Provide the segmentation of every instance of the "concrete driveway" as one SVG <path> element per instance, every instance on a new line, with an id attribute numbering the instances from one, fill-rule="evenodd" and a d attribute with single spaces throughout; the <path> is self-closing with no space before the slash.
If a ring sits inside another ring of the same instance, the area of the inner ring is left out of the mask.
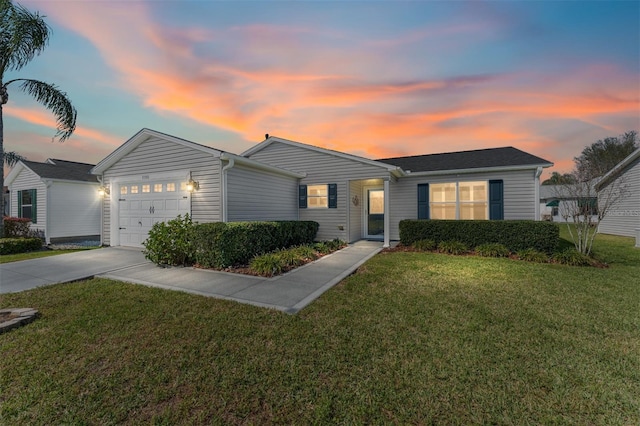
<path id="1" fill-rule="evenodd" d="M 270 308 L 290 313 L 295 313 L 306 306 L 330 288 L 352 273 L 362 264 L 382 250 L 382 242 L 359 241 L 345 248 L 283 275 L 272 278 L 267 278 L 192 268 L 161 268 L 146 260 L 139 249 L 119 248 L 104 248 L 0 265 L 0 293 L 18 292 L 46 285 L 80 280 L 96 276 L 127 282 L 180 291 Z"/>
<path id="2" fill-rule="evenodd" d="M 109 247 L 29 260 L 0 264 L 0 293 L 10 293 L 23 291 L 46 285 L 80 280 L 134 266 L 149 263 L 139 249 L 119 248 L 113 248 Z"/>

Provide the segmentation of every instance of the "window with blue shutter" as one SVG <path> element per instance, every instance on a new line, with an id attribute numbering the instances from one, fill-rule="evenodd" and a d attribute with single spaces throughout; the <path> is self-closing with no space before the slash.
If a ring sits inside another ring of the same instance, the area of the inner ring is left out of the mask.
<path id="1" fill-rule="evenodd" d="M 299 208 L 307 208 L 307 185 L 299 185 Z"/>
<path id="2" fill-rule="evenodd" d="M 489 180 L 489 220 L 502 220 L 504 219 L 503 180 Z"/>
<path id="3" fill-rule="evenodd" d="M 418 184 L 418 219 L 429 219 L 429 184 Z"/>
<path id="4" fill-rule="evenodd" d="M 337 184 L 333 183 L 334 184 L 328 184 L 328 208 L 337 208 Z"/>

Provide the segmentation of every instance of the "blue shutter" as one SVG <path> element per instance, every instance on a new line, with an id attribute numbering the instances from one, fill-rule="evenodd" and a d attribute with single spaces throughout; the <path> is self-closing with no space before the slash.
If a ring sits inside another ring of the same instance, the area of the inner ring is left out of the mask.
<path id="1" fill-rule="evenodd" d="M 328 208 L 337 208 L 337 184 L 333 183 L 334 184 L 328 184 Z"/>
<path id="2" fill-rule="evenodd" d="M 429 184 L 418 184 L 418 219 L 429 219 Z"/>
<path id="3" fill-rule="evenodd" d="M 503 188 L 503 180 L 489 180 L 489 220 L 504 220 L 504 211 Z"/>
<path id="4" fill-rule="evenodd" d="M 299 208 L 307 208 L 307 185 L 299 185 Z"/>

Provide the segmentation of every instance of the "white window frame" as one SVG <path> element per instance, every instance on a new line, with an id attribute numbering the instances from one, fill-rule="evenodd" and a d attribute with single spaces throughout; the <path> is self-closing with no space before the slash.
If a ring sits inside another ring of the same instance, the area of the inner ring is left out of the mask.
<path id="1" fill-rule="evenodd" d="M 461 206 L 468 206 L 481 203 L 485 204 L 484 218 L 480 219 L 464 219 L 467 220 L 489 220 L 489 180 L 475 180 L 473 181 L 439 182 L 429 184 L 429 217 L 434 220 L 461 220 L 460 217 Z M 460 192 L 460 185 L 471 184 L 475 183 L 484 183 L 485 187 L 485 195 L 484 200 L 473 200 L 473 192 L 471 190 L 472 200 L 468 201 L 461 201 Z M 451 185 L 455 183 L 455 201 L 433 201 L 433 187 L 439 185 Z M 444 219 L 434 218 L 433 207 L 444 206 L 447 205 L 455 205 L 455 219 Z"/>

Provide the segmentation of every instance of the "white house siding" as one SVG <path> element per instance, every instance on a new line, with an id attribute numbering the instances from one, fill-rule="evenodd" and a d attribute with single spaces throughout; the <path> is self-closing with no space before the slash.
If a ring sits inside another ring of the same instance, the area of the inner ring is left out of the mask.
<path id="1" fill-rule="evenodd" d="M 388 177 L 389 173 L 385 168 L 305 148 L 278 142 L 274 142 L 250 156 L 251 159 L 289 170 L 308 174 L 305 178 L 301 179 L 300 183 L 308 185 L 337 183 L 337 208 L 311 209 L 313 208 L 299 209 L 299 219 L 317 221 L 320 226 L 317 236 L 317 240 L 327 240 L 337 238 L 347 241 L 354 239 L 347 232 L 349 219 L 348 214 L 349 210 L 347 197 L 349 192 L 349 181 L 361 179 L 382 178 Z"/>
<path id="2" fill-rule="evenodd" d="M 227 221 L 285 220 L 297 220 L 298 216 L 297 200 L 298 188 L 298 179 L 277 174 L 248 168 L 237 165 L 226 172 L 227 210 Z"/>
<path id="3" fill-rule="evenodd" d="M 191 214 L 194 221 L 201 222 L 213 222 L 221 220 L 220 174 L 220 159 L 196 149 L 155 137 L 152 137 L 142 143 L 104 172 L 104 184 L 109 186 L 113 179 L 125 176 L 140 177 L 153 174 L 164 174 L 187 170 L 191 172 L 192 178 L 200 183 L 200 188 L 191 195 Z M 110 233 L 112 216 L 109 211 L 110 205 L 109 196 L 104 201 L 103 232 L 103 244 L 110 244 Z"/>
<path id="4" fill-rule="evenodd" d="M 436 183 L 484 180 L 503 180 L 504 220 L 525 219 L 536 220 L 536 204 L 540 201 L 536 200 L 535 189 L 536 184 L 534 178 L 535 170 L 525 170 L 523 171 L 505 171 L 486 173 L 476 173 L 429 176 L 404 177 L 390 183 L 390 214 L 391 240 L 399 240 L 399 221 L 406 219 L 417 219 L 417 184 Z"/>
<path id="5" fill-rule="evenodd" d="M 600 223 L 599 232 L 608 234 L 633 237 L 636 236 L 636 229 L 640 228 L 640 157 L 629 165 L 618 179 L 623 179 L 623 185 L 627 186 L 628 193 L 620 203 L 610 210 Z M 611 184 L 602 189 L 605 191 L 611 187 Z"/>
<path id="6" fill-rule="evenodd" d="M 49 220 L 47 226 L 47 237 L 50 239 L 67 237 L 88 236 L 95 236 L 100 234 L 100 214 L 101 200 L 98 194 L 98 184 L 55 181 L 49 186 Z"/>
<path id="7" fill-rule="evenodd" d="M 47 188 L 38 175 L 26 168 L 23 168 L 10 186 L 11 208 L 11 216 L 15 217 L 19 217 L 18 206 L 18 191 L 36 189 L 37 204 L 36 209 L 37 218 L 37 223 L 31 225 L 31 229 L 35 230 L 46 231 L 47 194 Z"/>

